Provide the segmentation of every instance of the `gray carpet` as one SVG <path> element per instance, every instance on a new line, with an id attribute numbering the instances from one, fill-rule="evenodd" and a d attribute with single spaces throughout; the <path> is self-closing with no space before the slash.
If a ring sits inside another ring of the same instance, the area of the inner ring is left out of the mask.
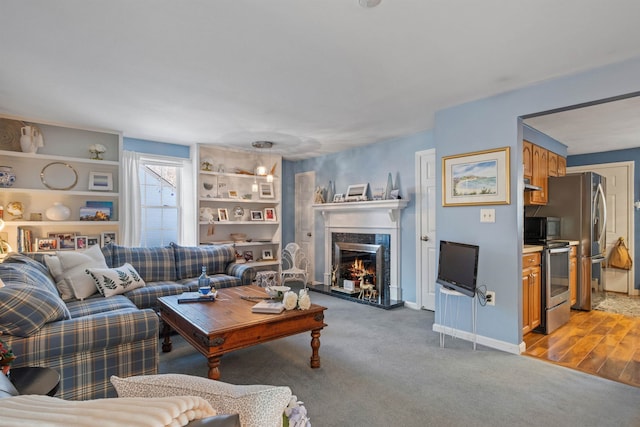
<path id="1" fill-rule="evenodd" d="M 589 375 L 527 357 L 509 354 L 480 346 L 473 352 L 471 343 L 447 337 L 444 349 L 439 347 L 439 336 L 432 331 L 434 313 L 403 308 L 387 311 L 312 292 L 312 301 L 328 307 L 324 320 L 329 326 L 322 331 L 320 353 L 322 368 L 310 369 L 310 334 L 306 333 L 231 353 L 223 357 L 221 367 L 222 381 L 238 384 L 265 384 L 288 385 L 308 409 L 313 427 L 370 426 L 640 426 L 640 389 Z M 178 336 L 173 334 L 174 350 L 161 356 L 160 372 L 207 376 L 206 359 Z"/>

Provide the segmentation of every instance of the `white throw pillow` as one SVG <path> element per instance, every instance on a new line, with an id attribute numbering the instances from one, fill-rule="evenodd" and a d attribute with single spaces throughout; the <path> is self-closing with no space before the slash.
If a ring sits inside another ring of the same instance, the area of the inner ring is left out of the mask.
<path id="1" fill-rule="evenodd" d="M 158 397 L 181 396 L 196 396 L 201 397 L 208 401 L 218 414 L 239 414 L 242 427 L 282 427 L 283 413 L 291 398 L 292 394 L 291 389 L 285 386 L 255 385 L 234 385 L 206 378 L 180 374 L 163 374 L 161 375 L 148 375 L 125 378 L 111 376 L 110 381 L 116 390 L 119 397 Z"/>
<path id="2" fill-rule="evenodd" d="M 69 301 L 75 299 L 72 287 L 64 279 L 62 266 L 59 259 L 56 255 L 45 255 L 44 261 L 48 268 L 50 273 L 56 281 L 56 286 L 61 297 L 65 301 Z"/>
<path id="3" fill-rule="evenodd" d="M 103 296 L 107 297 L 124 293 L 131 290 L 145 286 L 145 282 L 131 264 L 127 263 L 117 268 L 110 269 L 108 268 L 89 268 L 85 271 L 93 280 L 98 290 Z"/>
<path id="4" fill-rule="evenodd" d="M 68 294 L 68 288 L 71 288 L 76 299 L 82 300 L 96 293 L 97 290 L 92 278 L 84 271 L 88 268 L 108 268 L 103 253 L 97 244 L 82 252 L 68 251 L 59 251 L 55 253 L 59 263 L 60 270 L 57 270 L 56 261 L 54 260 L 45 261 L 56 281 L 58 288 L 63 295 Z M 61 280 L 65 283 L 60 284 Z"/>

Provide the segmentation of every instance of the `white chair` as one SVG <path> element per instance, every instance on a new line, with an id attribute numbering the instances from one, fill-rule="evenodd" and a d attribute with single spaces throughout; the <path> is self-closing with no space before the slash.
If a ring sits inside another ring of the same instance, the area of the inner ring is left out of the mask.
<path id="1" fill-rule="evenodd" d="M 301 281 L 306 288 L 308 272 L 308 259 L 298 244 L 294 243 L 287 244 L 282 252 L 281 260 L 282 264 L 281 279 L 282 286 L 287 281 Z"/>

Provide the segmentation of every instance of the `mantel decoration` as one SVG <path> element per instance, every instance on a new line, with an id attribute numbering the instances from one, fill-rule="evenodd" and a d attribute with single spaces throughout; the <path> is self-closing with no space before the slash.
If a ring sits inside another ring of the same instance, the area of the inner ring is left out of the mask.
<path id="1" fill-rule="evenodd" d="M 106 147 L 104 145 L 100 144 L 91 144 L 93 145 L 89 146 L 89 150 L 90 154 L 91 154 L 90 159 L 95 160 L 103 160 L 104 158 L 103 156 L 106 151 Z"/>
<path id="2" fill-rule="evenodd" d="M 8 375 L 10 371 L 11 364 L 16 358 L 11 348 L 0 338 L 0 367 L 4 375 Z"/>
<path id="3" fill-rule="evenodd" d="M 510 203 L 510 147 L 501 148 L 443 157 L 442 162 L 443 177 L 442 182 L 442 206 L 494 205 Z"/>

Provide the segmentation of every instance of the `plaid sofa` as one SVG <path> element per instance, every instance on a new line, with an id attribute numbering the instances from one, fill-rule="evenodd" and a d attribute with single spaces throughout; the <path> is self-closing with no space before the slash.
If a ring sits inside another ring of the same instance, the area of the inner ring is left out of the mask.
<path id="1" fill-rule="evenodd" d="M 113 245 L 102 248 L 106 263 L 111 269 L 129 262 L 146 282 L 144 287 L 106 298 L 98 294 L 84 300 L 62 301 L 57 287 L 44 262 L 43 254 L 24 255 L 12 254 L 0 264 L 0 277 L 6 286 L 0 289 L 0 331 L 2 338 L 13 350 L 17 357 L 12 366 L 41 366 L 55 369 L 61 374 L 61 384 L 56 396 L 70 400 L 83 400 L 115 396 L 115 391 L 109 382 L 111 375 L 123 377 L 157 374 L 159 359 L 159 319 L 157 313 L 157 297 L 198 290 L 197 280 L 204 264 L 214 286 L 220 288 L 250 284 L 253 279 L 253 269 L 245 264 L 235 264 L 235 249 L 229 245 L 215 245 L 203 247 L 186 247 L 173 244 L 165 248 L 135 248 Z"/>

